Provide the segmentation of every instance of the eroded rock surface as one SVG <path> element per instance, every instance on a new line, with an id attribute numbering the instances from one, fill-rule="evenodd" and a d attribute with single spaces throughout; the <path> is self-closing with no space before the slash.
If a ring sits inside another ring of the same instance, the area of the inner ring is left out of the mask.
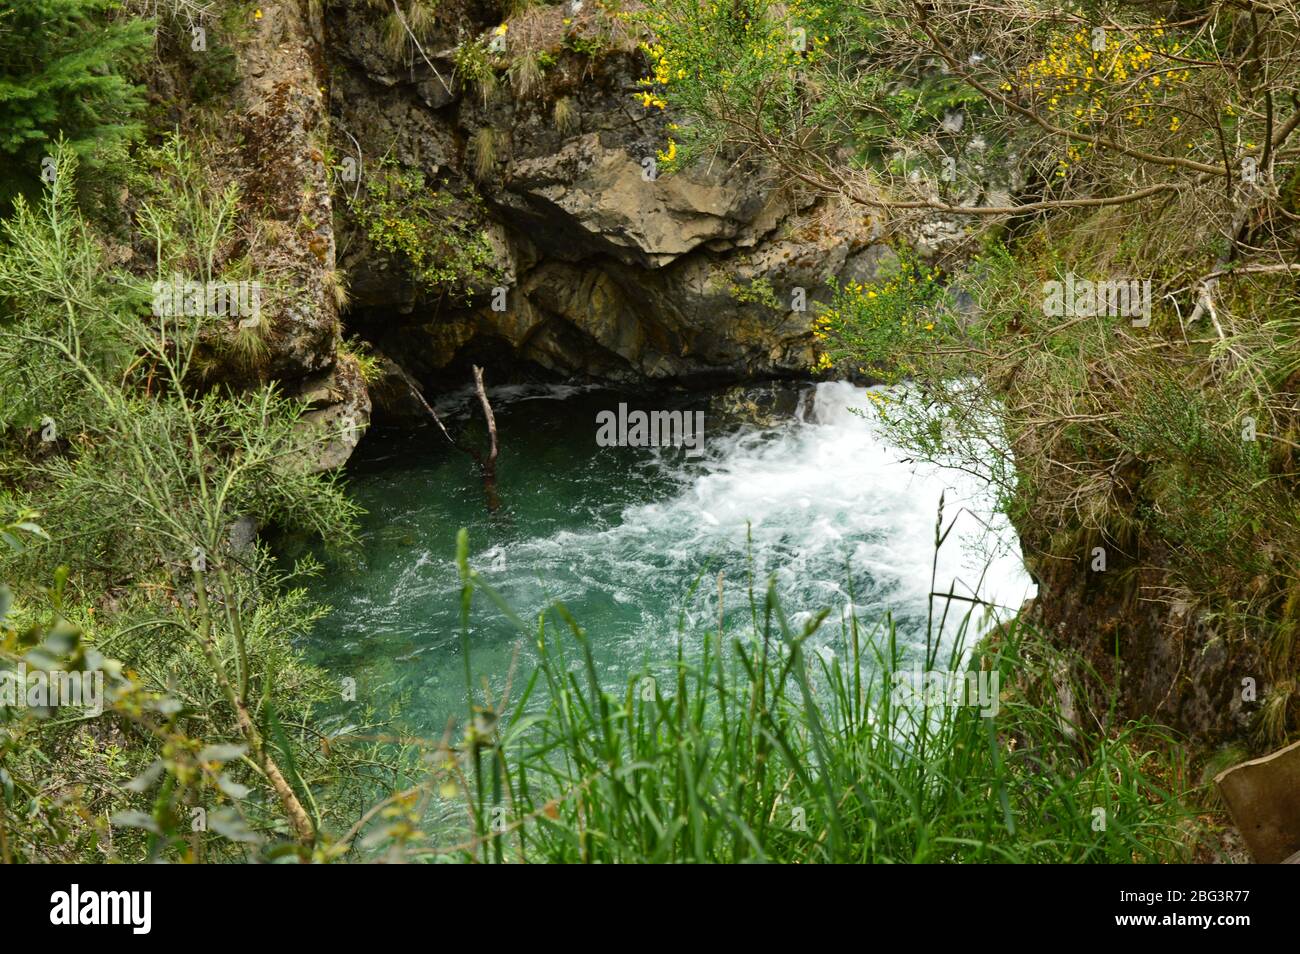
<path id="1" fill-rule="evenodd" d="M 588 12 L 571 18 L 567 7 L 540 7 L 512 21 L 507 41 L 545 52 L 553 62 L 531 89 L 503 82 L 492 94 L 461 83 L 452 60 L 456 28 L 469 37 L 491 25 L 462 19 L 400 62 L 384 54 L 374 38 L 380 19 L 358 0 L 343 0 L 327 42 L 335 79 L 333 105 L 340 129 L 360 147 L 363 161 L 388 156 L 456 194 L 481 196 L 500 286 L 508 289 L 504 310 L 493 310 L 489 288 L 479 288 L 468 306 L 454 295 L 434 296 L 414 282 L 400 260 L 377 252 L 355 228 L 347 232 L 342 259 L 352 281 L 354 322 L 389 355 L 435 386 L 446 370 L 476 354 L 512 360 L 555 372 L 613 380 L 667 379 L 709 372 L 744 375 L 803 371 L 815 361 L 810 326 L 814 303 L 829 296 L 828 279 L 869 276 L 883 253 L 878 228 L 859 209 L 776 188 L 766 169 L 726 159 L 658 175 L 659 157 L 672 135 L 668 115 L 636 99 L 646 68 L 631 33 Z M 601 38 L 602 50 L 594 55 L 568 49 L 573 36 Z M 485 139 L 491 143 L 490 162 L 479 158 Z"/>
<path id="2" fill-rule="evenodd" d="M 331 175 L 326 162 L 329 120 L 320 43 L 324 31 L 319 8 L 284 0 L 262 3 L 251 29 L 235 46 L 240 81 L 235 93 L 240 163 L 236 171 L 248 221 L 244 227 L 257 238 L 258 270 L 274 279 L 274 307 L 268 308 L 262 335 L 267 350 L 262 374 L 279 381 L 287 393 L 298 395 L 313 408 L 304 417 L 306 426 L 319 428 L 323 439 L 318 453 L 304 463 L 312 470 L 327 470 L 343 465 L 368 424 L 371 404 L 356 365 L 340 353 L 339 305 L 343 295 L 337 270 Z M 333 436 L 343 422 L 351 426 L 345 434 Z"/>

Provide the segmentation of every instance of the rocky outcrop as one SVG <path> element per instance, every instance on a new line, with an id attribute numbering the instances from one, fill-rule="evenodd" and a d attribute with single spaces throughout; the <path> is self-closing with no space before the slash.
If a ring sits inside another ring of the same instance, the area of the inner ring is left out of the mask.
<path id="1" fill-rule="evenodd" d="M 542 6 L 512 17 L 503 44 L 476 73 L 463 62 L 464 49 L 486 50 L 496 31 L 492 13 L 470 4 L 439 9 L 436 20 L 393 42 L 394 12 L 363 0 L 336 0 L 321 7 L 284 2 L 265 3 L 238 45 L 240 180 L 262 271 L 275 275 L 281 293 L 265 330 L 269 356 L 265 373 L 311 404 L 313 421 L 369 420 L 366 383 L 339 363 L 340 319 L 433 389 L 462 384 L 469 362 L 490 363 L 501 377 L 515 370 L 616 381 L 682 379 L 705 374 L 745 377 L 801 373 L 816 362 L 811 320 L 831 281 L 868 279 L 888 252 L 878 227 L 859 207 L 781 187 L 763 166 L 725 157 L 675 170 L 666 159 L 674 131 L 665 111 L 638 98 L 646 66 L 631 27 L 595 8 Z M 405 254 L 364 226 L 356 210 L 379 168 L 411 170 L 444 205 L 448 236 L 481 236 L 487 259 L 473 276 L 434 281 Z M 347 458 L 341 444 L 323 456 L 322 465 Z"/>
<path id="2" fill-rule="evenodd" d="M 369 422 L 370 402 L 355 364 L 340 357 L 339 304 L 343 294 L 337 269 L 330 173 L 325 161 L 328 122 L 320 43 L 323 32 L 319 9 L 293 0 L 270 0 L 256 9 L 248 33 L 235 47 L 240 81 L 236 91 L 240 153 L 237 172 L 250 232 L 257 236 L 256 259 L 260 273 L 275 277 L 274 307 L 269 309 L 262 335 L 267 356 L 263 372 L 312 407 L 303 420 L 321 431 L 323 441 L 319 456 L 306 463 L 314 470 L 330 469 L 344 463 Z M 352 425 L 346 435 L 333 435 L 342 420 Z"/>
<path id="3" fill-rule="evenodd" d="M 1130 720 L 1146 719 L 1178 730 L 1202 749 L 1245 737 L 1254 726 L 1267 695 L 1273 691 L 1259 638 L 1224 626 L 1205 615 L 1195 595 L 1173 587 L 1165 569 L 1170 558 L 1155 542 L 1132 541 L 1127 555 L 1108 545 L 1106 568 L 1097 570 L 1091 543 L 1077 547 L 1080 559 L 1066 559 L 1052 552 L 1051 534 L 1039 523 L 1022 518 L 1016 522 L 1026 561 L 1040 590 L 1021 616 L 1042 632 L 1060 653 L 1064 668 L 1057 674 L 1057 696 L 1072 698 L 1070 720 L 1082 724 L 1118 727 Z"/>
<path id="4" fill-rule="evenodd" d="M 372 407 L 370 397 L 356 360 L 347 355 L 339 355 L 333 366 L 304 380 L 297 397 L 310 407 L 302 417 L 302 426 L 314 429 L 322 441 L 320 449 L 306 464 L 309 470 L 324 471 L 341 467 L 348 459 L 359 442 L 370 419 Z"/>
<path id="5" fill-rule="evenodd" d="M 355 300 L 347 322 L 431 385 L 472 359 L 616 381 L 681 378 L 708 372 L 739 376 L 805 371 L 815 360 L 810 324 L 815 302 L 828 296 L 828 280 L 868 277 L 884 253 L 876 226 L 856 208 L 777 188 L 761 166 L 726 160 L 660 172 L 672 132 L 665 112 L 636 99 L 645 66 L 627 29 L 592 10 L 573 16 L 567 7 L 540 7 L 510 21 L 500 86 L 493 93 L 463 82 L 452 61 L 457 30 L 464 44 L 491 26 L 468 17 L 441 25 L 419 51 L 411 44 L 404 60 L 386 55 L 375 38 L 383 17 L 358 0 L 344 0 L 329 9 L 329 57 L 335 65 L 332 103 L 343 142 L 354 140 L 364 167 L 384 155 L 459 196 L 482 198 L 481 224 L 494 248 L 496 281 L 460 294 L 420 287 L 398 256 L 380 254 L 357 228 L 347 229 L 342 256 Z M 548 65 L 527 83 L 511 82 L 527 56 Z"/>

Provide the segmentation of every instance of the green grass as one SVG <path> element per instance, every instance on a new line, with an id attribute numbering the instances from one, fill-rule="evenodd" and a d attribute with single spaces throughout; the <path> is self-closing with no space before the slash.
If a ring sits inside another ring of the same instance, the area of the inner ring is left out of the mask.
<path id="1" fill-rule="evenodd" d="M 1134 724 L 1103 735 L 1063 726 L 1050 693 L 1037 699 L 1045 664 L 1033 632 L 1015 622 L 1001 626 L 971 654 L 970 665 L 998 673 L 1003 692 L 998 713 L 987 718 L 971 707 L 912 707 L 896 704 L 890 690 L 894 670 L 910 668 L 891 618 L 869 629 L 849 615 L 832 659 L 809 650 L 809 641 L 827 623 L 825 613 L 796 629 L 771 589 L 751 591 L 751 620 L 744 632 L 710 632 L 697 659 L 680 650 L 670 671 L 635 673 L 622 692 L 609 693 L 598 680 L 589 634 L 559 604 L 549 608 L 532 627 L 512 618 L 535 639 L 540 662 L 519 697 L 503 713 L 477 696 L 467 626 L 476 592 L 511 613 L 505 602 L 468 567 L 464 530 L 460 545 L 468 717 L 460 745 L 443 739 L 431 777 L 393 802 L 384 825 L 366 839 L 414 859 L 450 858 L 478 862 L 1157 862 L 1187 857 L 1191 813 L 1169 786 L 1181 776 L 1177 745 L 1159 729 Z M 935 636 L 953 601 L 938 601 L 923 670 L 957 670 L 975 615 L 965 614 L 955 646 L 941 657 Z M 422 813 L 468 820 L 468 829 L 427 839 L 409 821 Z"/>

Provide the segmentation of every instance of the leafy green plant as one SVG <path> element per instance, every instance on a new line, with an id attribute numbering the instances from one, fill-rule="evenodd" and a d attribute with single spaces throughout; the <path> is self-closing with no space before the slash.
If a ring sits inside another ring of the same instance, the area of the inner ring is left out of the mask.
<path id="1" fill-rule="evenodd" d="M 767 276 L 761 276 L 744 285 L 737 283 L 730 284 L 728 291 L 733 300 L 743 304 L 759 304 L 772 309 L 778 309 L 780 305 L 770 280 Z"/>
<path id="2" fill-rule="evenodd" d="M 914 253 L 903 250 L 882 267 L 878 276 L 866 282 L 849 281 L 843 285 L 832 284 L 833 298 L 820 311 L 814 323 L 814 335 L 824 345 L 818 367 L 826 369 L 842 364 L 895 382 L 915 370 L 914 356 L 930 351 L 942 332 L 939 325 L 949 319 L 943 304 L 943 287 L 938 269 L 924 264 Z"/>
<path id="3" fill-rule="evenodd" d="M 456 75 L 463 84 L 473 84 L 477 87 L 481 101 L 485 106 L 498 86 L 495 61 L 482 37 L 459 44 L 453 52 L 453 61 Z"/>
<path id="4" fill-rule="evenodd" d="M 492 249 L 472 210 L 469 218 L 462 213 L 463 199 L 447 190 L 429 186 L 421 170 L 402 168 L 395 160 L 385 157 L 370 167 L 363 189 L 349 205 L 368 238 L 379 250 L 399 255 L 410 266 L 413 279 L 435 291 L 466 294 L 471 286 L 490 284 L 494 273 Z"/>
<path id="5" fill-rule="evenodd" d="M 25 501 L 41 501 L 48 541 L 0 561 L 0 569 L 31 587 L 58 562 L 83 596 L 82 619 L 95 622 L 100 644 L 115 641 L 149 693 L 172 692 L 182 701 L 134 756 L 163 767 L 146 773 L 135 794 L 152 793 L 152 813 L 131 805 L 117 823 L 142 832 L 144 857 L 196 849 L 188 837 L 177 842 L 170 833 L 209 783 L 242 805 L 236 816 L 214 815 L 213 830 L 240 843 L 290 837 L 305 855 L 322 823 L 303 772 L 316 760 L 278 716 L 321 697 L 321 676 L 305 665 L 291 640 L 318 612 L 287 584 L 306 567 L 279 572 L 256 544 L 236 546 L 231 528 L 237 519 L 301 528 L 346 543 L 356 511 L 331 480 L 310 473 L 305 461 L 324 436 L 299 425 L 303 407 L 264 385 L 242 393 L 194 390 L 196 356 L 205 328 L 222 317 L 157 312 L 149 307 L 148 278 L 168 278 L 177 267 L 212 276 L 227 242 L 237 197 L 213 188 L 182 143 L 172 141 L 154 156 L 163 173 L 138 203 L 135 224 L 157 254 L 154 274 L 143 278 L 113 265 L 74 203 L 75 158 L 69 149 L 58 153 L 58 176 L 38 208 L 19 198 L 3 229 L 0 294 L 13 316 L 0 324 L 0 399 L 4 440 L 22 452 L 24 419 L 32 407 L 53 407 L 59 433 L 9 465 Z M 118 595 L 119 612 L 101 621 L 89 600 L 126 579 L 156 598 Z M 123 780 L 104 780 L 96 795 L 111 804 Z M 46 384 L 15 403 L 14 396 L 38 378 Z M 218 763 L 235 763 L 227 784 Z M 57 741 L 22 756 L 36 759 Z M 103 834 L 84 829 L 80 836 L 95 841 Z"/>
<path id="6" fill-rule="evenodd" d="M 563 46 L 577 54 L 594 60 L 599 58 L 610 49 L 610 42 L 607 37 L 599 33 L 590 35 L 574 32 L 566 33 Z"/>
<path id="7" fill-rule="evenodd" d="M 345 357 L 354 361 L 363 381 L 367 384 L 373 384 L 380 380 L 382 373 L 379 359 L 373 352 L 369 344 L 358 337 L 353 337 L 340 343 L 338 350 L 340 357 Z"/>

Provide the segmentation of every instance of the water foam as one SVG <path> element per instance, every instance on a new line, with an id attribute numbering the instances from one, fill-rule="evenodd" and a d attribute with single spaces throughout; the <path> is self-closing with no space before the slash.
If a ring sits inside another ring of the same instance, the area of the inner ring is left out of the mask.
<path id="1" fill-rule="evenodd" d="M 825 608 L 840 612 L 850 604 L 850 586 L 861 617 L 892 611 L 900 619 L 923 620 L 932 580 L 937 591 L 976 596 L 1013 612 L 1034 589 L 1020 561 L 1016 536 L 978 479 L 959 470 L 912 463 L 882 438 L 870 415 L 858 412 L 870 404 L 866 389 L 843 382 L 827 382 L 805 393 L 797 415 L 768 429 L 749 427 L 724 435 L 707 434 L 705 458 L 690 462 L 668 452 L 659 461 L 677 477 L 678 491 L 661 500 L 628 506 L 611 526 L 518 541 L 489 551 L 484 562 L 501 564 L 501 580 L 514 597 L 526 600 L 543 596 L 572 602 L 603 588 L 615 602 L 675 607 L 692 626 L 710 624 L 718 612 L 712 585 L 717 571 L 725 573 L 727 612 L 747 612 L 749 567 L 760 587 L 772 576 L 789 614 L 797 620 Z M 634 642 L 657 641 L 673 635 L 658 614 L 646 613 L 638 633 L 624 636 Z M 944 499 L 944 526 L 956 522 L 933 567 L 936 522 L 941 494 Z M 707 572 L 709 581 L 694 600 L 682 599 L 689 581 Z M 527 567 L 537 586 L 518 589 L 520 566 Z"/>

